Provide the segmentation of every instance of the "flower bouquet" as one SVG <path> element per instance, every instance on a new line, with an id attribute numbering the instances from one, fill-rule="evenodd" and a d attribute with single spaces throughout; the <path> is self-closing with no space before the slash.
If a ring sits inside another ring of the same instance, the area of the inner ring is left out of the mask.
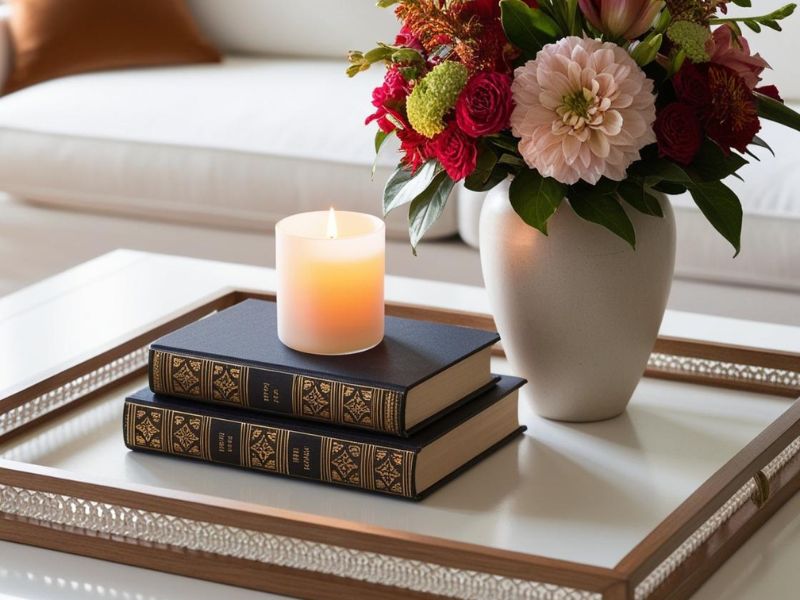
<path id="1" fill-rule="evenodd" d="M 397 136 L 402 154 L 399 166 L 385 185 L 384 212 L 409 204 L 410 238 L 414 248 L 442 211 L 454 185 L 461 180 L 469 190 L 486 191 L 512 176 L 508 199 L 523 221 L 546 235 L 548 222 L 566 197 L 580 218 L 602 225 L 635 247 L 637 235 L 622 203 L 649 216 L 663 215 L 656 195 L 688 192 L 713 226 L 739 253 L 742 211 L 738 197 L 722 181 L 755 157 L 754 147 L 770 148 L 758 135 L 761 119 L 769 119 L 800 130 L 800 116 L 783 104 L 775 86 L 760 86 L 761 73 L 769 65 L 760 55 L 752 53 L 742 28 L 757 32 L 765 27 L 780 30 L 779 21 L 793 13 L 793 4 L 761 16 L 729 17 L 725 0 L 379 0 L 379 7 L 393 7 L 403 26 L 394 41 L 365 52 L 350 52 L 348 73 L 351 77 L 377 63 L 386 64 L 385 82 L 372 93 L 375 110 L 366 120 L 377 123 L 376 152 L 391 135 Z M 744 8 L 751 0 L 729 0 Z"/>

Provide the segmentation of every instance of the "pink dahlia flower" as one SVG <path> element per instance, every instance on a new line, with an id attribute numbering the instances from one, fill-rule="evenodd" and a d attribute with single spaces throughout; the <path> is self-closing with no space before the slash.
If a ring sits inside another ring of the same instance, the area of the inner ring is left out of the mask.
<path id="1" fill-rule="evenodd" d="M 574 36 L 564 38 L 543 48 L 535 59 L 516 69 L 512 90 L 515 107 L 511 117 L 512 133 L 520 139 L 519 150 L 526 163 L 540 173 L 566 184 L 575 184 L 579 179 L 595 185 L 603 176 L 616 181 L 624 180 L 628 166 L 640 157 L 640 149 L 656 141 L 653 126 L 656 116 L 653 84 L 626 51 L 617 45 Z"/>
<path id="2" fill-rule="evenodd" d="M 632 40 L 640 36 L 651 28 L 656 17 L 666 3 L 661 0 L 578 0 L 582 12 L 591 25 L 599 31 L 614 38 Z"/>

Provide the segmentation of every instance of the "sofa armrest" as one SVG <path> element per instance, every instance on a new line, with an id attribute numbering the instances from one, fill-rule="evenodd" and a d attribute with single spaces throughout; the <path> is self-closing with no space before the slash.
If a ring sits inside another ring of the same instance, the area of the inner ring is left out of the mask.
<path id="1" fill-rule="evenodd" d="M 0 90 L 4 86 L 12 68 L 13 58 L 13 50 L 9 26 L 9 20 L 11 11 L 10 6 L 4 4 L 0 6 Z"/>

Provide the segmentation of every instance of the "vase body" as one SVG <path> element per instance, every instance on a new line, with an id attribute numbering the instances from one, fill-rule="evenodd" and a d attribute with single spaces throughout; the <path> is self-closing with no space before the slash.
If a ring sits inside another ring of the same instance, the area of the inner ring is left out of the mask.
<path id="1" fill-rule="evenodd" d="M 483 275 L 495 321 L 514 373 L 529 380 L 526 397 L 539 416 L 564 421 L 591 421 L 607 419 L 623 413 L 645 369 L 662 320 L 670 290 L 675 258 L 675 223 L 671 205 L 665 197 L 659 197 L 665 218 L 648 216 L 624 205 L 636 231 L 636 251 L 607 229 L 579 218 L 565 200 L 548 223 L 547 237 L 524 222 L 514 211 L 508 198 L 509 180 L 492 189 L 485 200 L 480 219 L 480 246 Z"/>

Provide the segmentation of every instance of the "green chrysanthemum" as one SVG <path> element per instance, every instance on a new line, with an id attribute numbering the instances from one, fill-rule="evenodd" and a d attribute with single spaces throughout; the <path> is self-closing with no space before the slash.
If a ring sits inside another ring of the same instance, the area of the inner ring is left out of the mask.
<path id="1" fill-rule="evenodd" d="M 711 37 L 711 33 L 707 27 L 688 21 L 676 21 L 668 28 L 667 33 L 668 37 L 683 50 L 688 58 L 696 63 L 708 62 L 711 59 L 707 49 L 707 43 Z"/>
<path id="2" fill-rule="evenodd" d="M 416 84 L 412 92 L 407 99 L 407 113 L 410 124 L 418 133 L 431 138 L 445 129 L 443 121 L 445 115 L 454 105 L 468 78 L 468 69 L 463 64 L 452 61 L 447 61 L 438 65 Z"/>

